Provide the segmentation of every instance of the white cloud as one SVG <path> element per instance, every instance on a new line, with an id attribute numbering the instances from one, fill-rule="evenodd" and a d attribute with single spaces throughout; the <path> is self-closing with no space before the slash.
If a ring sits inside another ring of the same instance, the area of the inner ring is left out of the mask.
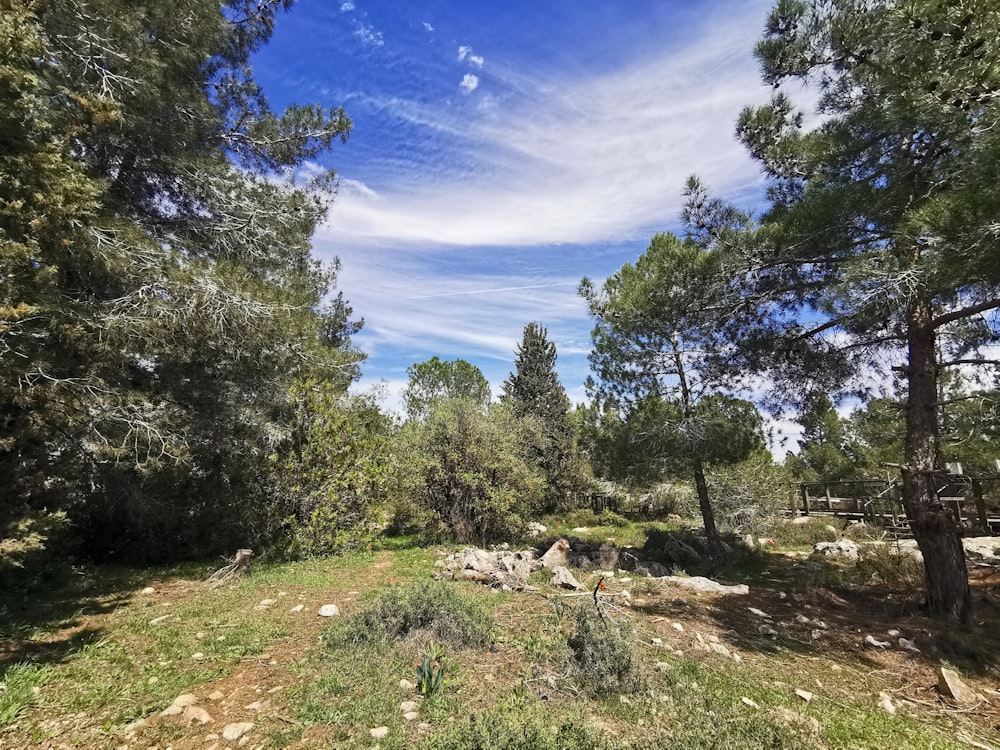
<path id="1" fill-rule="evenodd" d="M 458 61 L 464 61 L 468 55 L 472 52 L 472 47 L 463 45 L 458 48 Z"/>
<path id="2" fill-rule="evenodd" d="M 598 242 L 642 236 L 674 224 L 680 211 L 682 187 L 688 174 L 699 173 L 715 193 L 748 201 L 757 198 L 762 182 L 759 170 L 733 136 L 735 119 L 743 104 L 766 101 L 770 92 L 762 84 L 751 54 L 761 9 L 751 8 L 744 17 L 708 25 L 713 33 L 692 33 L 690 45 L 591 79 L 542 78 L 540 73 L 492 68 L 499 84 L 509 90 L 500 106 L 478 107 L 473 118 L 467 108 L 433 108 L 424 103 L 395 99 L 376 103 L 399 117 L 443 135 L 460 137 L 435 153 L 434 160 L 443 153 L 463 165 L 464 178 L 443 184 L 428 182 L 428 169 L 440 164 L 414 162 L 410 173 L 401 173 L 395 183 L 381 186 L 379 203 L 344 194 L 331 216 L 330 228 L 346 242 L 371 240 L 458 245 L 519 245 Z M 460 89 L 467 94 L 479 85 L 479 77 L 469 73 L 461 80 Z M 459 54 L 467 57 L 472 49 L 462 46 Z"/>
<path id="3" fill-rule="evenodd" d="M 424 27 L 426 31 L 431 32 L 435 29 L 434 28 L 430 23 L 425 21 L 424 23 L 423 21 L 423 27 Z"/>
<path id="4" fill-rule="evenodd" d="M 474 55 L 470 55 L 469 58 L 470 63 L 480 68 L 482 68 L 485 59 L 481 56 Z"/>
<path id="5" fill-rule="evenodd" d="M 469 94 L 477 88 L 479 84 L 479 78 L 472 74 L 465 74 L 465 75 L 459 85 L 459 87 L 463 90 L 465 94 Z"/>
<path id="6" fill-rule="evenodd" d="M 354 3 L 349 0 L 342 3 L 340 7 L 341 12 L 349 12 L 355 9 Z"/>
<path id="7" fill-rule="evenodd" d="M 385 46 L 382 32 L 378 31 L 372 26 L 368 24 L 359 24 L 354 33 L 363 43 L 370 46 L 379 47 Z"/>

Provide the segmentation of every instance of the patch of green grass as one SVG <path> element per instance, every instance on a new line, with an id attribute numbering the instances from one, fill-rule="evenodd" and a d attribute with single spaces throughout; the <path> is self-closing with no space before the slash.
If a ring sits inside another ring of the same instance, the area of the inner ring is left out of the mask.
<path id="1" fill-rule="evenodd" d="M 35 699 L 38 692 L 44 686 L 50 675 L 50 670 L 43 666 L 30 664 L 16 664 L 7 668 L 0 677 L 0 729 L 12 724 L 19 716 Z"/>
<path id="2" fill-rule="evenodd" d="M 392 642 L 414 636 L 426 637 L 455 648 L 482 646 L 493 642 L 496 625 L 480 598 L 461 592 L 455 583 L 428 580 L 404 586 L 392 586 L 367 597 L 356 611 L 328 631 L 329 640 L 335 644 L 344 643 Z"/>

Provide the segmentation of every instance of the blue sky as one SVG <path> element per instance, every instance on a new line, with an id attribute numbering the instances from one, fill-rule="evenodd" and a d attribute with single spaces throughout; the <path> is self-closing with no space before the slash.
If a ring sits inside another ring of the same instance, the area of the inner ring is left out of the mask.
<path id="1" fill-rule="evenodd" d="M 356 126 L 349 140 L 329 157 L 340 176 L 340 190 L 328 220 L 314 239 L 315 254 L 343 262 L 338 285 L 367 325 L 355 339 L 368 355 L 361 388 L 384 381 L 388 408 L 396 408 L 408 365 L 435 356 L 466 359 L 482 369 L 496 393 L 510 371 L 523 326 L 533 320 L 545 325 L 558 350 L 558 373 L 572 400 L 582 401 L 592 324 L 575 288 L 583 275 L 599 281 L 640 255 L 654 232 L 677 230 L 685 177 L 696 172 L 715 193 L 746 207 L 758 205 L 764 195 L 759 171 L 732 136 L 740 108 L 768 100 L 752 53 L 772 0 L 634 0 L 628 3 L 573 0 L 466 2 L 379 0 L 301 0 L 277 22 L 273 41 L 254 58 L 255 72 L 276 110 L 292 102 L 344 106 Z"/>

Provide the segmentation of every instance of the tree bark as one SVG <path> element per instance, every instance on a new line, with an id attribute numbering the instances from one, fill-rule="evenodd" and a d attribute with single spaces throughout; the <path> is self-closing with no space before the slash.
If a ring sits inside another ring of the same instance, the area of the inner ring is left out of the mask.
<path id="1" fill-rule="evenodd" d="M 934 484 L 937 465 L 937 421 L 936 408 L 937 390 L 936 339 L 930 304 L 920 303 L 908 312 L 908 351 L 905 455 L 903 469 L 903 499 L 915 538 L 924 560 L 926 606 L 930 614 L 948 621 L 967 623 L 971 616 L 971 596 L 960 526 L 949 510 L 938 501 Z"/>
<path id="2" fill-rule="evenodd" d="M 723 544 L 715 522 L 714 511 L 710 498 L 702 461 L 696 459 L 693 466 L 694 470 L 695 481 L 699 504 L 710 552 L 713 558 L 717 560 L 721 559 L 724 554 Z"/>

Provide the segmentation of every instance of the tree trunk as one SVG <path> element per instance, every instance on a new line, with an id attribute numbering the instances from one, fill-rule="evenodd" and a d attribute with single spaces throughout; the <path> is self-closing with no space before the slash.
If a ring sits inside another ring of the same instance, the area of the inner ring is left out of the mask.
<path id="1" fill-rule="evenodd" d="M 724 556 L 723 544 L 715 523 L 714 512 L 710 499 L 703 465 L 700 460 L 695 460 L 694 465 L 695 481 L 699 504 L 710 552 L 714 559 L 719 560 Z"/>
<path id="2" fill-rule="evenodd" d="M 903 499 L 915 538 L 924 560 L 926 604 L 931 615 L 950 621 L 967 623 L 971 616 L 971 596 L 960 526 L 950 512 L 937 500 L 934 472 L 937 467 L 937 421 L 936 414 L 937 386 L 936 337 L 931 323 L 932 310 L 929 304 L 919 304 L 908 313 L 908 393 L 906 411 L 906 432 L 903 474 Z"/>

